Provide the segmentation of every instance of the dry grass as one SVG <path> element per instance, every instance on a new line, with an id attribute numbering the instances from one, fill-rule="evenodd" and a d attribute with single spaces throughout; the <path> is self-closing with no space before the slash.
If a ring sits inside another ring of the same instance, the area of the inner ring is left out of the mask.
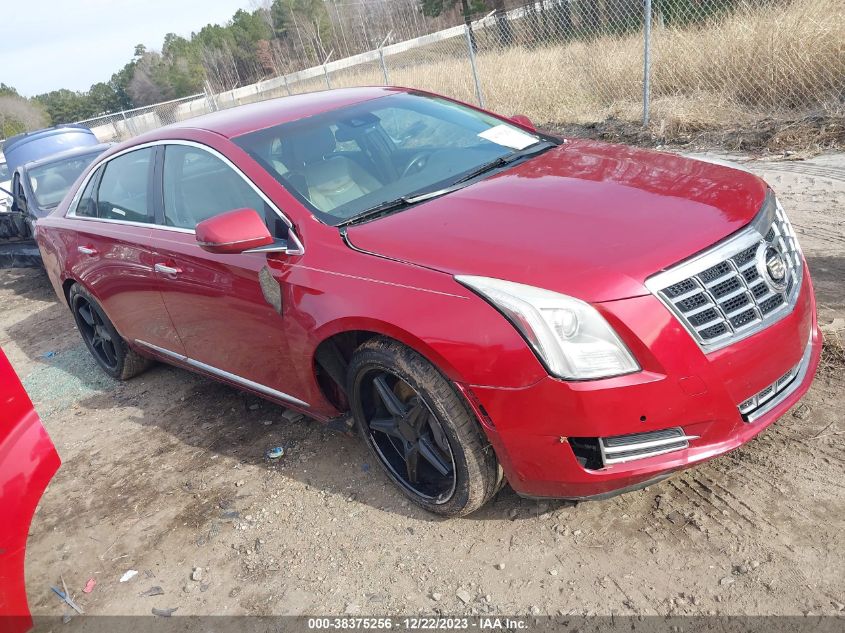
<path id="1" fill-rule="evenodd" d="M 820 363 L 820 371 L 831 373 L 840 374 L 845 368 L 845 342 L 843 342 L 842 331 L 830 330 L 822 329 L 823 341 L 821 360 Z"/>
<path id="2" fill-rule="evenodd" d="M 845 4 L 840 0 L 796 0 L 790 3 L 761 10 L 738 12 L 713 25 L 691 30 L 657 30 L 654 39 L 655 86 L 660 95 L 689 94 L 697 89 L 713 93 L 715 105 L 729 104 L 772 112 L 840 102 L 845 68 Z"/>
<path id="3" fill-rule="evenodd" d="M 752 146 L 835 146 L 843 144 L 845 112 L 845 2 L 841 0 L 797 0 L 776 6 L 742 11 L 688 29 L 653 28 L 652 139 L 682 141 L 713 130 L 752 130 L 762 122 L 764 129 Z M 642 115 L 642 42 L 640 33 L 551 46 L 495 48 L 481 44 L 477 60 L 486 106 L 501 113 L 523 113 L 540 123 L 585 123 L 609 120 L 637 122 Z M 476 98 L 464 38 L 458 37 L 388 59 L 391 84 L 432 90 L 471 102 Z M 384 80 L 378 63 L 330 74 L 332 87 L 381 84 Z M 325 88 L 323 77 L 292 86 L 296 93 Z M 788 119 L 792 128 L 781 134 L 778 127 Z"/>

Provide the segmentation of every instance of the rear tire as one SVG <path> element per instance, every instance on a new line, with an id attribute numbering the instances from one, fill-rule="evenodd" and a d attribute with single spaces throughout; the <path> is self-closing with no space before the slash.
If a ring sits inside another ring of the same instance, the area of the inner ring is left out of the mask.
<path id="1" fill-rule="evenodd" d="M 131 350 L 126 342 L 119 334 L 98 303 L 84 287 L 76 282 L 69 291 L 69 304 L 78 329 L 89 351 L 103 371 L 116 380 L 127 380 L 141 373 L 154 363 L 153 361 Z"/>
<path id="2" fill-rule="evenodd" d="M 348 394 L 355 423 L 370 452 L 402 492 L 418 505 L 431 512 L 448 517 L 464 516 L 480 508 L 495 494 L 501 482 L 500 471 L 495 455 L 478 422 L 452 384 L 430 363 L 417 353 L 394 340 L 379 337 L 369 340 L 356 350 L 348 369 Z"/>

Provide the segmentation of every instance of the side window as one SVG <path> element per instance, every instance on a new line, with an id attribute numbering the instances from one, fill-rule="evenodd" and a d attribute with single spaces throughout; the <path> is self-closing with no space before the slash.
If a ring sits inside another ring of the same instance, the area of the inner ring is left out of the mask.
<path id="1" fill-rule="evenodd" d="M 101 167 L 89 180 L 77 204 L 75 211 L 75 216 L 86 217 L 97 217 L 97 208 L 94 193 L 94 188 L 102 169 Z"/>
<path id="2" fill-rule="evenodd" d="M 263 199 L 243 178 L 224 162 L 210 153 L 196 147 L 180 145 L 168 145 L 165 150 L 163 172 L 164 219 L 167 226 L 192 229 L 200 222 L 219 214 L 241 208 L 254 209 L 264 216 L 265 204 Z"/>
<path id="3" fill-rule="evenodd" d="M 105 166 L 97 194 L 97 211 L 100 218 L 141 222 L 151 222 L 152 218 L 148 205 L 148 191 L 149 175 L 153 160 L 153 148 L 145 148 L 122 155 L 108 162 Z"/>

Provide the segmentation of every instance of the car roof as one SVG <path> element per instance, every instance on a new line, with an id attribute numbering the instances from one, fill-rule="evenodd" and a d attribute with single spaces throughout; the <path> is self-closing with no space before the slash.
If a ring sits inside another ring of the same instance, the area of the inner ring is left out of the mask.
<path id="1" fill-rule="evenodd" d="M 407 92 L 407 89 L 391 87 L 355 87 L 307 93 L 272 99 L 222 110 L 169 125 L 134 139 L 139 142 L 164 139 L 168 138 L 170 131 L 177 129 L 199 129 L 209 131 L 229 138 L 322 113 L 339 108 L 400 92 Z"/>
<path id="2" fill-rule="evenodd" d="M 99 154 L 104 152 L 115 144 L 112 143 L 101 143 L 103 144 L 76 147 L 41 158 L 27 163 L 19 168 L 28 170 L 37 167 L 53 163 L 69 158 L 90 154 Z"/>

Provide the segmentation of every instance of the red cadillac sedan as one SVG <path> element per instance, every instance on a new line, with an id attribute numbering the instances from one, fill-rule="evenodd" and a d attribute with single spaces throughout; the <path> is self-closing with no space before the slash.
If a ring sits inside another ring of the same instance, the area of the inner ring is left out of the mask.
<path id="1" fill-rule="evenodd" d="M 421 507 L 446 516 L 466 515 L 483 505 L 507 481 L 521 496 L 594 499 L 641 487 L 735 448 L 771 424 L 807 391 L 819 361 L 820 342 L 810 277 L 793 229 L 775 195 L 761 179 L 740 170 L 677 156 L 584 140 L 564 140 L 538 132 L 525 117 L 505 118 L 434 94 L 397 88 L 357 88 L 306 94 L 230 109 L 157 130 L 113 148 L 86 170 L 56 212 L 38 223 L 37 240 L 58 297 L 68 304 L 94 360 L 112 377 L 128 380 L 156 360 L 193 370 L 325 421 L 351 417 L 370 451 L 399 488 Z"/>

